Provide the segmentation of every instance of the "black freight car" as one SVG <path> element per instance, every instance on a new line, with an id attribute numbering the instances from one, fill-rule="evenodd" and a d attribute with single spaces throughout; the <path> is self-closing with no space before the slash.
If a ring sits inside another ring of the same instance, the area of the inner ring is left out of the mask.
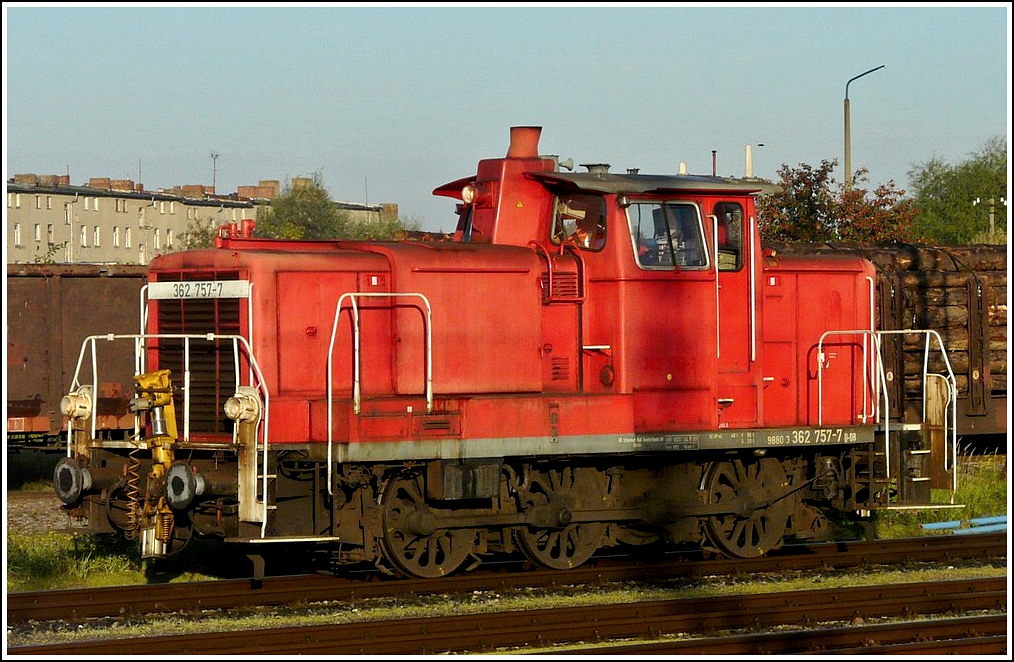
<path id="1" fill-rule="evenodd" d="M 8 450 L 65 448 L 65 440 L 61 436 L 65 424 L 60 405 L 73 377 L 84 339 L 90 335 L 110 333 L 139 333 L 140 292 L 146 281 L 147 267 L 138 265 L 53 264 L 8 264 L 6 284 L 7 304 L 6 426 Z M 134 357 L 128 345 L 120 343 L 99 343 L 98 351 L 103 352 L 103 374 L 111 377 L 99 384 L 96 400 L 99 415 L 98 426 L 109 439 L 124 438 L 133 432 L 134 416 L 128 407 L 133 394 Z"/>

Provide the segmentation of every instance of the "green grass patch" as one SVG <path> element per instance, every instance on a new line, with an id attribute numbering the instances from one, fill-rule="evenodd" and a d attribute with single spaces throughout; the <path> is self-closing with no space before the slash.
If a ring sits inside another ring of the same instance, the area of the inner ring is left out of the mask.
<path id="1" fill-rule="evenodd" d="M 7 537 L 7 590 L 19 591 L 91 586 L 104 586 L 137 583 L 143 576 L 143 565 L 136 553 L 132 554 L 124 542 L 109 536 L 70 535 L 59 533 L 31 534 L 27 535 L 9 531 Z"/>
<path id="2" fill-rule="evenodd" d="M 253 566 L 240 551 L 218 539 L 194 538 L 182 551 L 167 558 L 157 559 L 142 558 L 138 541 L 125 539 L 116 534 L 70 534 L 66 533 L 24 534 L 8 531 L 6 576 L 9 591 L 28 591 L 102 586 L 176 583 L 252 576 Z"/>
<path id="3" fill-rule="evenodd" d="M 28 482 L 23 483 L 16 489 L 23 492 L 50 492 L 54 491 L 53 478 L 41 478 L 39 479 L 34 479 Z"/>
<path id="4" fill-rule="evenodd" d="M 1006 455 L 986 455 L 960 456 L 958 466 L 958 488 L 955 493 L 953 503 L 963 506 L 959 508 L 948 507 L 951 503 L 951 495 L 949 490 L 933 490 L 931 497 L 934 503 L 939 503 L 942 507 L 914 510 L 883 510 L 875 512 L 873 521 L 876 538 L 894 538 L 945 534 L 947 530 L 928 530 L 920 527 L 925 523 L 958 520 L 964 522 L 973 518 L 1007 515 L 1009 499 L 1007 476 Z"/>

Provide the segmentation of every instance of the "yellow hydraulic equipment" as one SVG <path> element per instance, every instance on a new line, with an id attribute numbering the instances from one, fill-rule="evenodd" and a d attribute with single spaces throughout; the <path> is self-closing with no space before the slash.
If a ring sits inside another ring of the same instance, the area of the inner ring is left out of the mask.
<path id="1" fill-rule="evenodd" d="M 178 438 L 174 402 L 169 370 L 159 370 L 135 376 L 136 396 L 131 403 L 131 408 L 136 412 L 147 411 L 150 425 L 150 435 L 142 439 L 137 451 L 146 447 L 151 452 L 151 466 L 147 478 L 145 495 L 140 494 L 139 473 L 133 470 L 128 478 L 127 494 L 134 505 L 136 528 L 140 530 L 142 557 L 165 557 L 173 535 L 174 517 L 165 493 L 166 475 L 174 460 L 173 447 Z"/>

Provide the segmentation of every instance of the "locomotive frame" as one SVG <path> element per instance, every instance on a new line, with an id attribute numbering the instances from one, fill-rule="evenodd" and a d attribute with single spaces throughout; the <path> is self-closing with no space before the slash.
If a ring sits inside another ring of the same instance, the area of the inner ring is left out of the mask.
<path id="1" fill-rule="evenodd" d="M 458 199 L 459 224 L 452 242 L 282 241 L 251 238 L 252 222 L 222 228 L 214 249 L 161 255 L 150 266 L 142 333 L 87 337 L 63 411 L 68 417 L 67 454 L 54 471 L 55 490 L 69 513 L 88 518 L 91 529 L 139 538 L 144 557 L 171 555 L 197 533 L 241 545 L 298 544 L 328 550 L 342 563 L 372 563 L 403 576 L 444 576 L 491 552 L 519 552 L 536 564 L 561 570 L 582 564 L 603 546 L 656 542 L 703 545 L 735 557 L 761 556 L 789 539 L 830 536 L 832 514 L 863 518 L 874 508 L 936 506 L 932 489 L 955 490 L 957 477 L 956 387 L 944 345 L 934 330 L 877 331 L 875 269 L 871 261 L 853 256 L 783 256 L 761 249 L 751 182 L 720 177 L 616 174 L 596 163 L 585 173 L 563 173 L 556 158 L 538 155 L 539 127 L 514 127 L 506 158 L 481 160 L 476 174 L 437 188 L 433 193 Z M 128 440 L 103 440 L 91 408 L 105 343 L 132 342 L 136 350 L 135 434 Z M 941 357 L 942 373 L 924 370 L 921 420 L 892 423 L 880 343 L 891 332 L 912 336 Z"/>

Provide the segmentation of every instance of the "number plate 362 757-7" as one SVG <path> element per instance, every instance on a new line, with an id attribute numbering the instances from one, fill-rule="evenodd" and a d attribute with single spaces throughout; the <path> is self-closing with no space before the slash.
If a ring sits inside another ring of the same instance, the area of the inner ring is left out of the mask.
<path id="1" fill-rule="evenodd" d="M 148 299 L 226 298 L 244 298 L 249 296 L 250 288 L 249 280 L 232 280 L 228 281 L 183 281 L 148 283 Z"/>

